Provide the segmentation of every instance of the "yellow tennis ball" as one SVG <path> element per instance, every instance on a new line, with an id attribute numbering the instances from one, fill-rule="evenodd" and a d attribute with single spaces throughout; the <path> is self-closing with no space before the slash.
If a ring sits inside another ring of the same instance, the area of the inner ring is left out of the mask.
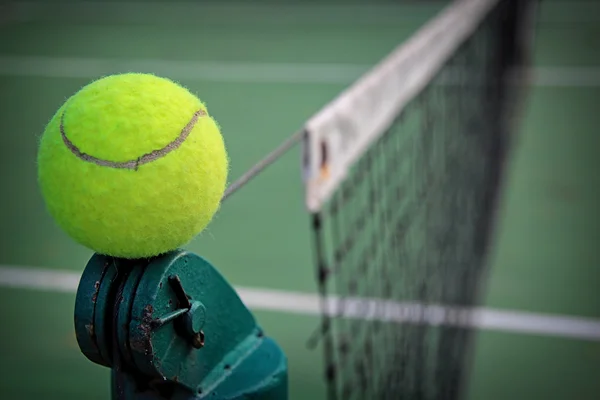
<path id="1" fill-rule="evenodd" d="M 165 253 L 186 244 L 207 226 L 218 208 L 225 189 L 228 170 L 228 159 L 220 129 L 201 101 L 188 90 L 170 80 L 148 74 L 129 73 L 105 77 L 88 84 L 66 101 L 49 122 L 41 139 L 38 155 L 38 180 L 48 211 L 62 229 L 78 242 L 101 254 L 125 258 L 146 258 Z"/>

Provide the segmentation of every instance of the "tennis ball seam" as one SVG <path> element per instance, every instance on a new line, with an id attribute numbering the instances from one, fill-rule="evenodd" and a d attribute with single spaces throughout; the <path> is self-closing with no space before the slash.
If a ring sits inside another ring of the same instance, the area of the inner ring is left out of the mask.
<path id="1" fill-rule="evenodd" d="M 201 109 L 194 113 L 191 119 L 184 127 L 178 136 L 172 141 L 162 148 L 143 155 L 133 160 L 118 162 L 98 158 L 83 152 L 67 137 L 64 125 L 64 118 L 67 111 L 62 112 L 59 128 L 63 142 L 70 152 L 83 161 L 92 163 L 100 166 L 121 169 L 126 169 L 137 170 L 140 165 L 147 164 L 163 157 L 180 147 L 189 135 L 200 117 L 206 116 L 206 112 Z"/>

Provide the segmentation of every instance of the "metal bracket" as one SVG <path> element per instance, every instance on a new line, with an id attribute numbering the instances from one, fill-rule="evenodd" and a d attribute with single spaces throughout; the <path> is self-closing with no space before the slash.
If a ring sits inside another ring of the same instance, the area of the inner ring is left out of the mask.
<path id="1" fill-rule="evenodd" d="M 162 256 L 147 260 L 126 260 L 95 254 L 88 263 L 80 281 L 75 304 L 75 330 L 80 349 L 89 360 L 112 369 L 113 399 L 125 400 L 194 399 L 238 399 L 287 400 L 287 359 L 276 343 L 266 336 L 233 288 L 208 261 L 190 252 L 177 250 Z"/>

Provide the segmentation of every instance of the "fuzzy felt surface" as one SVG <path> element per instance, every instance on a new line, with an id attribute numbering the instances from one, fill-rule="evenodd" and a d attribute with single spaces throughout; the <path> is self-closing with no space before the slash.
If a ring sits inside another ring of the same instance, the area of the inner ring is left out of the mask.
<path id="1" fill-rule="evenodd" d="M 50 120 L 41 138 L 38 154 L 38 182 L 48 210 L 60 227 L 79 243 L 101 254 L 127 258 L 143 258 L 158 255 L 184 245 L 207 226 L 218 208 L 225 189 L 228 171 L 228 159 L 219 126 L 209 115 L 205 105 L 191 92 L 170 80 L 147 74 L 130 73 L 105 77 L 90 83 L 68 99 Z"/>

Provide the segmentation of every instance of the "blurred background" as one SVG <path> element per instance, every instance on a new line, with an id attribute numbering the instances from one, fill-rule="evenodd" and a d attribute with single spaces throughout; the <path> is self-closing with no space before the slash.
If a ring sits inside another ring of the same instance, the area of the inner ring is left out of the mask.
<path id="1" fill-rule="evenodd" d="M 151 72 L 177 80 L 199 95 L 222 128 L 231 159 L 231 180 L 236 178 L 295 131 L 312 115 L 448 4 L 443 1 L 351 1 L 347 0 L 291 1 L 260 0 L 252 2 L 92 1 L 48 1 L 0 1 L 0 333 L 0 394 L 7 399 L 109 399 L 109 370 L 89 362 L 79 351 L 73 331 L 74 290 L 92 251 L 75 244 L 49 218 L 36 185 L 36 143 L 49 119 L 66 98 L 91 80 L 110 73 L 132 71 Z M 471 399 L 597 399 L 600 392 L 600 255 L 598 246 L 599 163 L 600 3 L 593 1 L 541 1 L 533 59 L 533 82 L 511 158 L 484 306 L 517 313 L 531 320 L 550 315 L 548 334 L 490 329 L 479 333 L 469 392 Z M 309 295 L 316 293 L 308 216 L 304 207 L 298 147 L 227 201 L 212 224 L 187 248 L 208 258 L 235 286 L 264 294 Z M 289 357 L 291 399 L 321 399 L 325 398 L 321 349 L 307 350 L 306 342 L 319 323 L 317 311 L 270 306 L 268 301 L 251 306 L 264 329 L 280 343 Z"/>

